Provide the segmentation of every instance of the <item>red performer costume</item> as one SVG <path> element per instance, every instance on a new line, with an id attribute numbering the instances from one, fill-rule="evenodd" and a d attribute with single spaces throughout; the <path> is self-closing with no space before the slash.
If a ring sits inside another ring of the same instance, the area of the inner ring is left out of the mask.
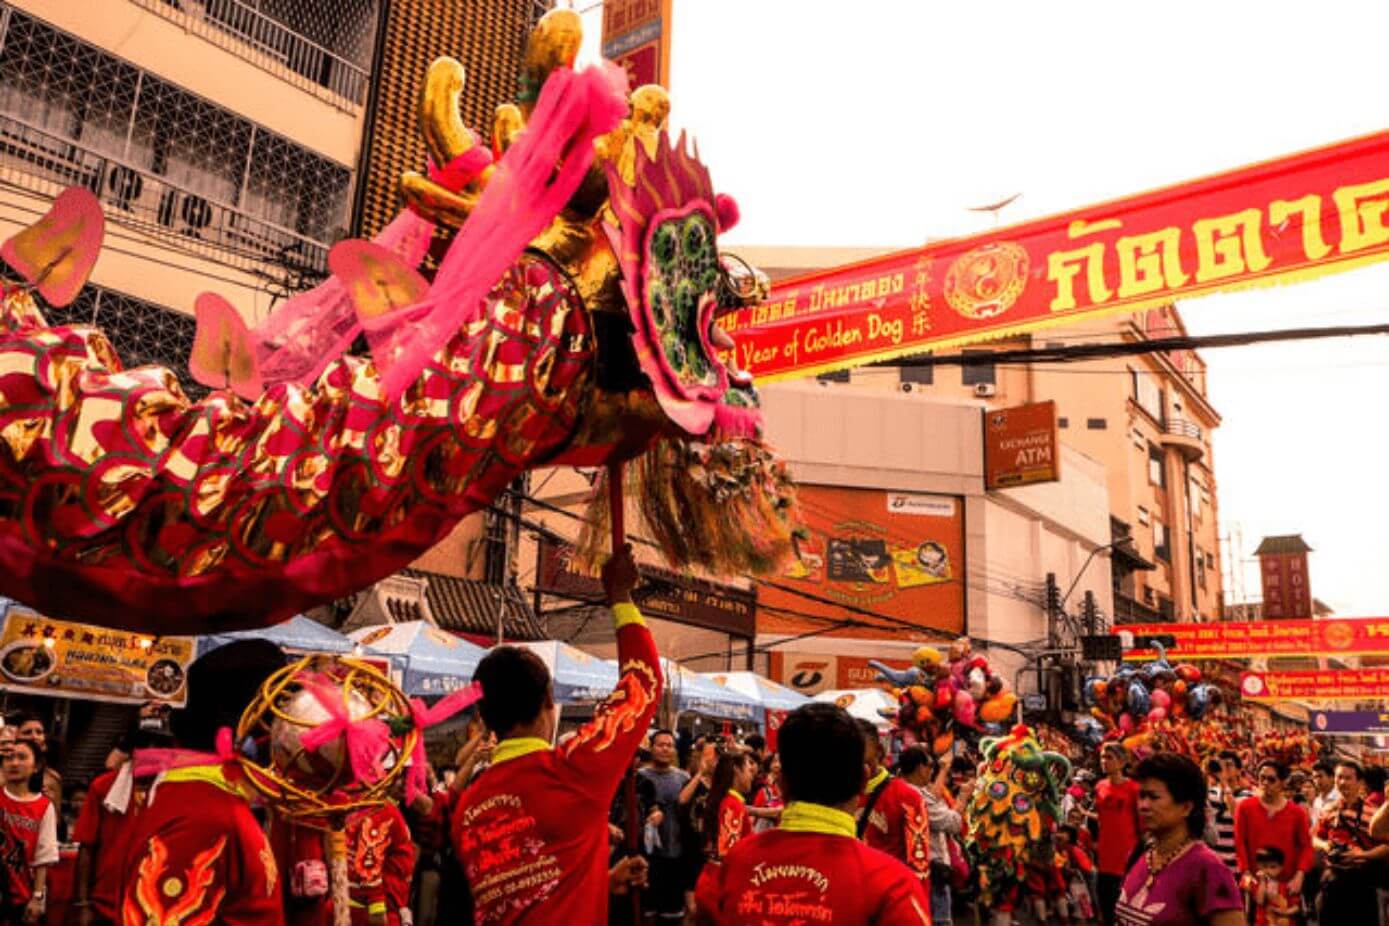
<path id="1" fill-rule="evenodd" d="M 731 790 L 724 796 L 718 811 L 718 830 L 714 844 L 715 855 L 703 868 L 697 881 L 695 891 L 697 904 L 703 909 L 713 909 L 717 903 L 718 873 L 722 860 L 735 845 L 745 837 L 752 835 L 751 819 L 748 814 L 745 799 L 735 790 Z"/>
<path id="2" fill-rule="evenodd" d="M 72 839 L 89 854 L 89 885 L 77 884 L 75 906 L 86 903 L 102 921 L 118 922 L 124 860 L 131 847 L 138 814 L 143 810 L 146 800 L 147 783 L 135 779 L 131 765 L 128 761 L 116 769 L 104 773 L 93 780 L 72 834 Z"/>
<path id="3" fill-rule="evenodd" d="M 271 847 L 247 801 L 252 791 L 237 763 L 226 759 L 228 743 L 218 732 L 235 725 L 265 679 L 284 665 L 284 654 L 266 640 L 241 640 L 216 649 L 194 661 L 187 674 L 188 705 L 170 718 L 181 751 L 137 751 L 133 759 L 139 774 L 148 764 L 162 764 L 166 768 L 151 785 L 147 805 L 135 820 L 122 870 L 120 926 L 283 926 L 285 921 L 280 880 Z"/>
<path id="4" fill-rule="evenodd" d="M 461 796 L 452 819 L 452 838 L 472 891 L 478 926 L 605 923 L 608 906 L 608 811 L 617 788 L 628 769 L 660 701 L 661 675 L 655 644 L 637 608 L 628 601 L 613 605 L 622 673 L 617 688 L 598 709 L 593 720 L 557 751 L 539 736 L 515 736 L 510 729 L 500 730 L 491 765 Z M 475 675 L 483 685 L 482 717 L 491 725 L 489 700 L 494 697 L 484 673 L 486 659 Z M 493 651 L 487 659 L 508 657 L 504 647 Z M 554 711 L 548 694 L 546 710 Z"/>
<path id="5" fill-rule="evenodd" d="M 930 926 L 929 900 L 922 881 L 895 859 L 856 840 L 854 817 L 842 811 L 816 804 L 794 802 L 786 806 L 780 828 L 739 841 L 718 867 L 718 905 L 715 921 L 721 926 L 790 926 L 805 923 L 851 926 Z"/>
<path id="6" fill-rule="evenodd" d="M 400 910 L 407 908 L 416 855 L 414 844 L 401 811 L 393 803 L 356 811 L 348 816 L 345 826 L 350 913 L 353 926 L 371 926 L 372 922 L 401 926 Z M 271 840 L 283 884 L 288 892 L 286 921 L 289 926 L 330 926 L 333 922 L 333 901 L 326 881 L 318 885 L 313 896 L 296 896 L 296 889 L 304 891 L 306 878 L 295 879 L 296 866 L 317 866 L 327 873 L 326 833 L 321 829 L 278 819 L 271 826 Z"/>
<path id="7" fill-rule="evenodd" d="M 123 872 L 122 926 L 176 926 L 196 922 L 226 926 L 279 926 L 285 922 L 276 863 L 267 840 L 244 797 L 238 767 L 229 763 L 175 768 L 161 775 L 152 789 L 150 803 L 137 820 L 132 848 Z"/>
<path id="8" fill-rule="evenodd" d="M 929 892 L 930 861 L 929 852 L 929 823 L 922 795 L 915 787 L 898 777 L 889 775 L 887 769 L 881 769 L 867 784 L 864 800 L 865 807 L 876 790 L 878 795 L 861 824 L 862 835 L 866 844 L 889 854 L 906 864 L 917 876 Z"/>

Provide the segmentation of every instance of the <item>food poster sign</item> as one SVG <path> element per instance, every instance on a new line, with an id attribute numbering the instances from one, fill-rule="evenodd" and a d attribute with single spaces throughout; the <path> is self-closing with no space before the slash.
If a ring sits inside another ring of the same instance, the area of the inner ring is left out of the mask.
<path id="1" fill-rule="evenodd" d="M 833 632 L 840 636 L 902 639 L 904 621 L 928 630 L 964 631 L 964 534 L 962 501 L 954 496 L 807 485 L 800 488 L 798 498 L 806 535 L 793 541 L 796 555 L 781 577 L 759 588 L 759 633 L 798 632 L 825 627 L 825 618 L 860 620 L 878 627 L 850 627 Z M 840 604 L 875 612 L 889 620 L 844 610 Z M 806 593 L 811 599 L 788 589 Z"/>
<path id="2" fill-rule="evenodd" d="M 12 606 L 6 613 L 0 639 L 0 680 L 6 690 L 41 695 L 137 704 L 159 700 L 181 708 L 187 701 L 186 676 L 195 654 L 195 639 L 187 637 L 154 637 L 48 618 L 27 609 Z"/>

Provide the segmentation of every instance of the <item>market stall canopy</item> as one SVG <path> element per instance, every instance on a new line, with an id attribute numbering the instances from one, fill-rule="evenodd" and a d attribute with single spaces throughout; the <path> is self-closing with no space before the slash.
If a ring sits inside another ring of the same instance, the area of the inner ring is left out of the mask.
<path id="1" fill-rule="evenodd" d="M 268 628 L 246 631 L 236 631 L 197 637 L 197 655 L 201 656 L 220 647 L 239 640 L 262 639 L 272 642 L 288 653 L 298 655 L 312 653 L 343 654 L 352 652 L 357 645 L 354 640 L 301 614 Z"/>
<path id="2" fill-rule="evenodd" d="M 675 713 L 690 711 L 716 718 L 752 722 L 762 725 L 765 721 L 765 710 L 759 701 L 730 687 L 718 683 L 693 671 L 662 657 L 662 669 Z"/>
<path id="3" fill-rule="evenodd" d="M 594 703 L 604 700 L 616 687 L 620 675 L 617 663 L 592 655 L 560 640 L 521 642 L 516 645 L 534 652 L 545 664 L 551 673 L 555 698 L 558 703 Z"/>
<path id="4" fill-rule="evenodd" d="M 840 689 L 823 691 L 813 696 L 815 701 L 834 703 L 843 708 L 852 716 L 870 721 L 881 729 L 890 728 L 893 724 L 889 718 L 879 712 L 885 709 L 895 715 L 898 708 L 897 702 L 884 690 L 876 688 L 863 689 Z"/>
<path id="5" fill-rule="evenodd" d="M 700 673 L 705 677 L 717 683 L 756 700 L 765 709 L 790 711 L 810 702 L 810 698 L 798 692 L 769 680 L 751 671 L 735 671 L 731 672 Z"/>
<path id="6" fill-rule="evenodd" d="M 485 649 L 443 631 L 426 621 L 412 621 L 361 628 L 350 635 L 351 639 L 379 653 L 389 655 L 397 664 L 402 689 L 410 696 L 445 695 L 468 685 L 478 664 L 486 653 Z"/>

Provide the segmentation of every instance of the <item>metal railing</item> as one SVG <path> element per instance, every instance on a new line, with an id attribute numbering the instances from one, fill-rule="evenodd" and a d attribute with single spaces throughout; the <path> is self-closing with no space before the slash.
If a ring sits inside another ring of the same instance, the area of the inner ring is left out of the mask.
<path id="1" fill-rule="evenodd" d="M 263 270 L 266 264 L 310 275 L 326 275 L 328 245 L 267 221 L 249 216 L 234 206 L 184 189 L 157 175 L 94 152 L 7 115 L 0 115 L 0 180 L 47 196 L 66 186 L 84 186 L 97 195 L 105 207 L 108 219 L 152 234 L 173 237 L 180 246 L 196 252 L 214 251 L 217 259 L 248 270 Z"/>
<path id="2" fill-rule="evenodd" d="M 1184 419 L 1169 416 L 1165 426 L 1165 432 L 1169 435 L 1188 438 L 1199 441 L 1203 439 L 1202 429 L 1194 423 Z"/>
<path id="3" fill-rule="evenodd" d="M 354 104 L 354 111 L 364 104 L 370 79 L 369 69 L 325 48 L 240 0 L 132 0 L 138 5 L 208 39 L 214 39 L 214 32 L 236 39 L 251 51 L 252 55 L 241 55 L 256 64 L 268 63 L 284 68 L 296 75 L 295 83 L 306 89 L 321 88 Z M 235 48 L 219 42 L 219 46 L 235 52 Z"/>

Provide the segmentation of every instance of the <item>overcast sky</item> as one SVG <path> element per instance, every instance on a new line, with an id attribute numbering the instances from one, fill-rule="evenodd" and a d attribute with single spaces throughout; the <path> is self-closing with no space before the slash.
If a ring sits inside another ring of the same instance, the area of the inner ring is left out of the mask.
<path id="1" fill-rule="evenodd" d="M 1382 59 L 1389 12 L 1386 2 L 1306 4 L 1168 0 L 1160 3 L 929 3 L 922 0 L 675 0 L 672 123 L 692 129 L 717 186 L 740 200 L 743 222 L 727 239 L 734 244 L 910 247 L 931 238 L 987 229 L 993 222 L 965 208 L 1023 192 L 1003 218 L 1009 224 L 1389 128 Z M 1246 558 L 1264 534 L 1301 532 L 1315 550 L 1311 562 L 1312 592 L 1344 614 L 1388 615 L 1389 430 L 1384 407 L 1389 391 L 1389 340 L 1379 337 L 1208 350 L 1211 400 L 1225 418 L 1214 443 L 1222 533 L 1241 530 Z M 1388 264 L 1297 286 L 1210 297 L 1180 304 L 1192 334 L 1389 322 Z M 1257 569 L 1247 567 L 1244 592 L 1258 597 Z M 586 13 L 587 32 L 596 40 L 599 13 Z"/>

